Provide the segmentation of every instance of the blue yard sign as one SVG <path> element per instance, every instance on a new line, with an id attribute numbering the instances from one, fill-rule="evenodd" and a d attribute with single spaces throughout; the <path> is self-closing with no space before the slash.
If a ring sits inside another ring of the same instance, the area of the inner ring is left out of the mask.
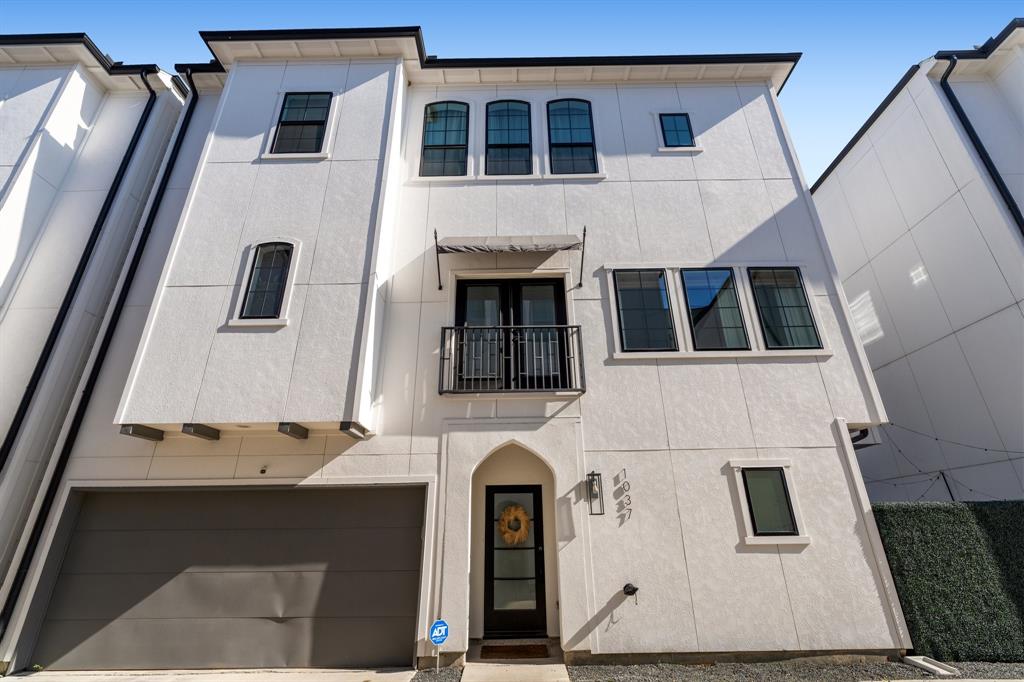
<path id="1" fill-rule="evenodd" d="M 446 621 L 438 619 L 430 626 L 429 633 L 430 640 L 433 644 L 438 646 L 444 643 L 448 637 L 449 631 L 449 627 Z"/>

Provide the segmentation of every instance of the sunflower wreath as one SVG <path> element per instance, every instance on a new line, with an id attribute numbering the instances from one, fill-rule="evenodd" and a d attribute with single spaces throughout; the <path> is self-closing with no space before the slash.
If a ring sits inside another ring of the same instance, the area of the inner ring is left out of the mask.
<path id="1" fill-rule="evenodd" d="M 528 537 L 530 526 L 530 520 L 526 511 L 523 506 L 516 504 L 510 504 L 503 511 L 499 519 L 498 528 L 504 542 L 509 545 L 516 545 L 524 543 Z M 511 526 L 513 521 L 518 521 L 518 528 L 513 530 Z"/>

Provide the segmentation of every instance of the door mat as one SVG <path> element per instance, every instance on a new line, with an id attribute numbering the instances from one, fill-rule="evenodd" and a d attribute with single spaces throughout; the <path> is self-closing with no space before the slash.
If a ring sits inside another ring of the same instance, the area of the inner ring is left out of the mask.
<path id="1" fill-rule="evenodd" d="M 481 648 L 481 659 L 522 659 L 547 658 L 549 654 L 547 645 L 543 644 L 530 644 L 528 645 L 483 645 Z"/>

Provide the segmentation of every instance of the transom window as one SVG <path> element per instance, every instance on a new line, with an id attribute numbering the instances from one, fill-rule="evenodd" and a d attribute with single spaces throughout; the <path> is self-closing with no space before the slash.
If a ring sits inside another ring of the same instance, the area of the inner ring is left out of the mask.
<path id="1" fill-rule="evenodd" d="M 551 173 L 556 174 L 597 173 L 597 165 L 592 116 L 590 102 L 578 99 L 563 99 L 549 102 L 547 106 Z"/>
<path id="2" fill-rule="evenodd" d="M 689 115 L 685 113 L 661 113 L 660 118 L 664 147 L 692 147 L 695 145 Z"/>
<path id="3" fill-rule="evenodd" d="M 620 338 L 623 351 L 633 352 L 642 351 L 675 351 L 678 347 L 670 310 L 664 270 L 615 270 L 614 275 L 619 321 Z"/>
<path id="4" fill-rule="evenodd" d="M 821 342 L 815 326 L 798 268 L 750 268 L 748 272 L 767 349 L 821 349 Z"/>
<path id="5" fill-rule="evenodd" d="M 732 270 L 727 268 L 717 269 L 682 269 L 681 274 L 695 350 L 749 350 L 749 344 L 740 308 Z"/>
<path id="6" fill-rule="evenodd" d="M 783 467 L 748 467 L 742 469 L 742 477 L 753 530 L 755 536 L 770 536 L 797 535 L 798 531 Z"/>
<path id="7" fill-rule="evenodd" d="M 324 92 L 314 93 L 289 93 L 285 94 L 271 153 L 277 154 L 290 153 L 317 153 L 321 152 L 325 135 L 332 94 Z"/>
<path id="8" fill-rule="evenodd" d="M 244 319 L 274 319 L 279 318 L 286 289 L 293 248 L 291 244 L 278 242 L 258 244 L 253 260 L 240 317 Z"/>
<path id="9" fill-rule="evenodd" d="M 507 100 L 488 103 L 486 111 L 486 154 L 485 173 L 489 175 L 527 175 L 532 173 L 532 158 L 530 120 L 530 107 L 527 102 Z"/>
<path id="10" fill-rule="evenodd" d="M 462 176 L 467 174 L 468 131 L 468 105 L 460 102 L 447 101 L 429 104 L 425 109 L 423 139 L 420 172 L 420 176 Z"/>

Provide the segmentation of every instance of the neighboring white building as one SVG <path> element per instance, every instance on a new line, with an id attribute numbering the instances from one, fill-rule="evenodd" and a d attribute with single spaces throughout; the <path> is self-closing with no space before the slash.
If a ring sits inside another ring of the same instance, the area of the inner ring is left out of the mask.
<path id="1" fill-rule="evenodd" d="M 6 573 L 34 501 L 97 331 L 180 110 L 185 91 L 154 65 L 112 63 L 85 34 L 45 34 L 37 35 L 0 35 L 0 502 L 0 574 Z"/>
<path id="2" fill-rule="evenodd" d="M 458 661 L 478 638 L 542 637 L 577 663 L 623 654 L 666 660 L 850 651 L 888 654 L 911 646 L 856 463 L 850 432 L 886 421 L 776 99 L 799 54 L 563 58 L 439 59 L 426 56 L 418 28 L 205 32 L 213 63 L 178 67 L 193 88 L 140 234 L 147 238 L 128 263 L 127 292 L 107 310 L 109 353 L 96 353 L 85 376 L 87 401 L 71 416 L 49 507 L 44 504 L 0 652 L 9 669 L 360 666 L 405 665 L 433 660 L 427 626 L 439 616 L 451 625 L 442 662 Z"/>
<path id="3" fill-rule="evenodd" d="M 984 500 L 1024 498 L 1024 216 L 1024 19 L 1015 19 L 996 37 L 973 50 L 940 52 L 910 69 L 811 190 L 836 261 L 850 308 L 892 423 L 879 430 L 881 444 L 859 450 L 860 463 L 872 500 Z"/>

